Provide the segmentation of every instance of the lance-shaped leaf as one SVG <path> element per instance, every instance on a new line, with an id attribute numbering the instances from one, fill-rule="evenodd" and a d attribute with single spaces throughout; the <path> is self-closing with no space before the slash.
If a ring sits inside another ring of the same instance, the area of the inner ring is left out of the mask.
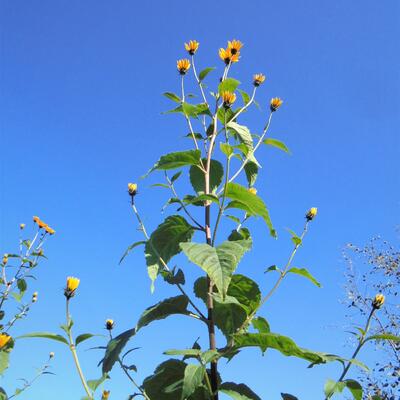
<path id="1" fill-rule="evenodd" d="M 329 397 L 337 393 L 342 393 L 345 388 L 346 388 L 350 391 L 352 395 L 354 400 L 362 400 L 363 394 L 362 386 L 356 381 L 352 379 L 348 379 L 343 381 L 337 382 L 328 378 L 324 386 L 324 391 L 326 396 Z"/>
<path id="2" fill-rule="evenodd" d="M 224 382 L 220 387 L 220 391 L 230 396 L 232 399 L 237 400 L 261 400 L 261 398 L 250 389 L 247 385 L 243 384 L 238 384 L 231 382 Z"/>
<path id="3" fill-rule="evenodd" d="M 219 94 L 223 94 L 221 93 L 225 91 L 233 92 L 236 90 L 240 83 L 241 82 L 237 80 L 232 78 L 227 78 L 221 82 L 218 87 L 218 90 Z"/>
<path id="4" fill-rule="evenodd" d="M 304 277 L 308 279 L 315 285 L 318 287 L 321 287 L 321 285 L 313 276 L 307 269 L 303 268 L 300 269 L 300 268 L 293 267 L 286 272 L 289 273 L 293 273 Z"/>
<path id="5" fill-rule="evenodd" d="M 4 372 L 9 366 L 9 351 L 0 351 L 0 374 L 1 376 Z"/>
<path id="6" fill-rule="evenodd" d="M 263 143 L 267 145 L 270 145 L 279 149 L 289 154 L 290 154 L 290 151 L 286 145 L 281 141 L 277 139 L 272 138 L 268 138 L 264 140 Z"/>
<path id="7" fill-rule="evenodd" d="M 186 151 L 183 151 L 171 153 L 161 156 L 157 162 L 148 173 L 148 174 L 155 170 L 169 170 L 191 165 L 200 165 L 200 160 L 201 154 L 200 150 L 190 150 Z"/>
<path id="8" fill-rule="evenodd" d="M 398 336 L 391 334 L 376 334 L 378 335 L 373 335 L 364 340 L 366 341 L 375 340 L 388 340 L 396 342 L 400 342 L 400 336 Z"/>
<path id="9" fill-rule="evenodd" d="M 276 233 L 273 227 L 269 214 L 268 210 L 265 204 L 261 198 L 255 194 L 251 192 L 244 187 L 238 184 L 231 182 L 227 186 L 226 196 L 232 200 L 232 202 L 228 204 L 226 208 L 237 208 L 245 210 L 249 215 L 258 216 L 262 217 L 269 228 L 272 236 L 276 236 Z"/>
<path id="10" fill-rule="evenodd" d="M 184 374 L 184 378 L 182 391 L 181 400 L 185 400 L 189 398 L 190 395 L 194 393 L 197 388 L 202 385 L 204 377 L 205 372 L 205 368 L 201 365 L 188 364 L 185 369 Z"/>
<path id="11" fill-rule="evenodd" d="M 210 67 L 203 69 L 199 74 L 198 79 L 199 77 L 199 81 L 200 81 L 204 80 L 207 75 L 213 70 L 216 68 L 214 67 Z"/>
<path id="12" fill-rule="evenodd" d="M 206 244 L 192 243 L 194 242 L 185 243 L 181 243 L 180 246 L 190 261 L 202 268 L 209 276 L 216 286 L 220 295 L 224 298 L 227 292 L 232 275 L 236 269 L 239 262 L 246 251 L 250 250 L 252 244 L 252 240 L 240 240 L 236 241 L 226 241 L 217 247 L 213 247 Z"/>
<path id="13" fill-rule="evenodd" d="M 259 331 L 259 333 L 270 333 L 270 326 L 268 322 L 265 318 L 261 317 L 257 317 L 252 319 L 252 324 L 255 329 Z"/>
<path id="14" fill-rule="evenodd" d="M 259 170 L 258 166 L 255 162 L 251 161 L 250 161 L 245 164 L 244 168 L 248 184 L 251 188 L 254 185 L 257 179 L 258 174 L 258 170 Z"/>
<path id="15" fill-rule="evenodd" d="M 215 192 L 221 183 L 223 178 L 224 172 L 222 164 L 218 161 L 212 159 L 210 165 L 210 192 Z M 199 194 L 205 193 L 205 179 L 204 172 L 200 170 L 197 166 L 192 166 L 189 171 L 190 181 L 194 190 Z M 203 164 L 206 165 L 206 159 L 203 159 Z"/>
<path id="16" fill-rule="evenodd" d="M 120 265 L 122 262 L 129 253 L 136 247 L 140 245 L 142 245 L 146 243 L 145 241 L 139 241 L 134 243 L 129 246 L 128 247 L 121 258 L 119 262 Z"/>
<path id="17" fill-rule="evenodd" d="M 154 287 L 154 282 L 160 270 L 165 269 L 163 262 L 168 263 L 170 259 L 181 251 L 179 243 L 183 242 L 190 241 L 193 235 L 194 231 L 193 227 L 181 216 L 177 215 L 173 215 L 166 218 L 164 222 L 158 226 L 156 230 L 151 235 L 145 246 L 145 254 L 149 277 L 152 281 L 152 291 Z"/>
<path id="18" fill-rule="evenodd" d="M 287 393 L 281 393 L 281 396 L 283 400 L 300 400 L 297 397 Z"/>
<path id="19" fill-rule="evenodd" d="M 174 314 L 187 314 L 188 298 L 183 295 L 172 297 L 173 298 L 168 298 L 148 308 L 143 312 L 137 324 L 136 331 L 156 320 L 160 320 Z"/>
<path id="20" fill-rule="evenodd" d="M 41 338 L 53 340 L 69 345 L 67 339 L 61 335 L 47 332 L 34 332 L 32 333 L 26 334 L 18 337 L 17 339 L 24 338 Z"/>

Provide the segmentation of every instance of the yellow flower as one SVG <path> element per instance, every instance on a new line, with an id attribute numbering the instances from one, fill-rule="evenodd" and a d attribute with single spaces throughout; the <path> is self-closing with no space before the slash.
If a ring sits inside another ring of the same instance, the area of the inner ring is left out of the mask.
<path id="1" fill-rule="evenodd" d="M 37 302 L 38 296 L 38 292 L 34 292 L 32 296 L 32 303 L 33 303 Z"/>
<path id="2" fill-rule="evenodd" d="M 283 100 L 277 97 L 276 98 L 272 98 L 270 104 L 270 109 L 273 113 L 274 112 L 282 105 L 283 101 Z"/>
<path id="3" fill-rule="evenodd" d="M 34 223 L 38 223 L 40 220 L 41 219 L 37 216 L 34 216 L 33 219 Z"/>
<path id="4" fill-rule="evenodd" d="M 133 197 L 134 196 L 137 194 L 137 184 L 133 183 L 128 183 L 128 191 L 129 195 Z"/>
<path id="5" fill-rule="evenodd" d="M 69 299 L 74 296 L 75 292 L 79 285 L 80 281 L 81 280 L 75 277 L 68 277 L 66 287 L 64 291 L 64 295 Z"/>
<path id="6" fill-rule="evenodd" d="M 220 48 L 219 51 L 219 56 L 225 63 L 227 65 L 234 62 L 238 62 L 239 60 L 239 53 L 232 55 L 229 49 Z"/>
<path id="7" fill-rule="evenodd" d="M 385 301 L 385 296 L 382 294 L 377 294 L 373 300 L 372 305 L 372 307 L 376 309 L 380 309 L 383 305 Z"/>
<path id="8" fill-rule="evenodd" d="M 25 224 L 23 223 L 20 224 L 20 228 L 22 231 L 25 227 Z"/>
<path id="9" fill-rule="evenodd" d="M 313 220 L 317 214 L 318 209 L 315 207 L 311 207 L 313 208 L 310 208 L 306 215 L 306 219 L 309 221 Z"/>
<path id="10" fill-rule="evenodd" d="M 243 44 L 238 40 L 231 40 L 233 41 L 228 41 L 228 50 L 230 51 L 231 55 L 235 55 L 239 53 L 241 48 L 243 47 Z"/>
<path id="11" fill-rule="evenodd" d="M 3 265 L 6 265 L 8 261 L 8 254 L 4 254 L 2 261 Z"/>
<path id="12" fill-rule="evenodd" d="M 255 74 L 253 77 L 253 82 L 254 86 L 258 87 L 259 86 L 264 82 L 266 78 L 265 75 L 261 74 Z"/>
<path id="13" fill-rule="evenodd" d="M 110 393 L 110 391 L 104 390 L 102 394 L 102 396 L 101 400 L 108 400 Z"/>
<path id="14" fill-rule="evenodd" d="M 223 100 L 223 104 L 225 108 L 229 108 L 235 102 L 236 98 L 236 94 L 228 91 L 224 91 L 221 95 Z"/>
<path id="15" fill-rule="evenodd" d="M 114 327 L 114 321 L 111 319 L 107 319 L 106 322 L 106 329 L 108 330 L 112 330 Z"/>
<path id="16" fill-rule="evenodd" d="M 255 195 L 257 194 L 257 189 L 253 187 L 252 187 L 248 189 L 249 192 Z"/>
<path id="17" fill-rule="evenodd" d="M 189 69 L 191 65 L 189 60 L 187 59 L 181 59 L 177 61 L 177 68 L 179 72 L 181 75 L 185 75 L 186 73 Z"/>
<path id="18" fill-rule="evenodd" d="M 1 335 L 0 333 L 0 349 L 4 348 L 11 339 L 11 336 L 10 336 L 6 334 L 2 333 Z"/>
<path id="19" fill-rule="evenodd" d="M 199 46 L 199 42 L 198 42 L 195 40 L 190 40 L 189 42 L 184 44 L 186 50 L 190 55 L 194 55 L 196 52 Z"/>
<path id="20" fill-rule="evenodd" d="M 44 227 L 45 231 L 51 235 L 55 234 L 55 230 L 50 227 L 46 224 Z"/>

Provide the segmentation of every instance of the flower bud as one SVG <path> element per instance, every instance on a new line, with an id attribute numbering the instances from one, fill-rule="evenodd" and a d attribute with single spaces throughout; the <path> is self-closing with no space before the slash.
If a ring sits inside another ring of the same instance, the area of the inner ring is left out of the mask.
<path id="1" fill-rule="evenodd" d="M 317 214 L 318 209 L 315 207 L 311 207 L 313 208 L 310 208 L 306 215 L 307 222 L 308 221 L 310 221 L 314 219 Z"/>
<path id="2" fill-rule="evenodd" d="M 385 296 L 382 294 L 377 294 L 373 300 L 372 303 L 372 307 L 375 309 L 380 309 L 383 305 L 385 301 Z"/>
<path id="3" fill-rule="evenodd" d="M 109 399 L 110 391 L 104 390 L 102 394 L 102 396 L 101 400 L 107 400 Z"/>
<path id="4" fill-rule="evenodd" d="M 32 296 L 32 303 L 33 303 L 37 302 L 38 296 L 38 292 L 34 292 Z"/>
<path id="5" fill-rule="evenodd" d="M 253 187 L 252 187 L 248 189 L 249 192 L 255 195 L 257 194 L 257 189 Z"/>
<path id="6" fill-rule="evenodd" d="M 106 329 L 111 331 L 114 327 L 114 321 L 111 319 L 107 319 L 106 322 Z"/>
<path id="7" fill-rule="evenodd" d="M 137 194 L 137 184 L 133 183 L 128 183 L 128 191 L 129 195 L 133 197 L 134 196 Z"/>
<path id="8" fill-rule="evenodd" d="M 68 277 L 66 287 L 64 291 L 64 294 L 67 299 L 69 299 L 75 295 L 75 291 L 76 291 L 79 285 L 80 281 L 78 278 L 72 277 Z"/>
<path id="9" fill-rule="evenodd" d="M 3 265 L 5 266 L 8 262 L 8 254 L 4 254 L 2 261 Z"/>
<path id="10" fill-rule="evenodd" d="M 23 223 L 22 222 L 19 226 L 22 231 L 25 227 L 25 224 Z"/>

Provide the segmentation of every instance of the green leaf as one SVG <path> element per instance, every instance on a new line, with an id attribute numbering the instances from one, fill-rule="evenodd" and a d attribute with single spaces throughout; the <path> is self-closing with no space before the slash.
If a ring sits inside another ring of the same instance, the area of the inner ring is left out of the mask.
<path id="1" fill-rule="evenodd" d="M 180 356 L 184 356 L 193 358 L 194 357 L 201 357 L 199 356 L 203 353 L 202 352 L 200 349 L 196 349 L 192 348 L 193 349 L 188 349 L 178 350 L 174 349 L 168 350 L 164 352 L 165 355 Z"/>
<path id="2" fill-rule="evenodd" d="M 378 335 L 373 335 L 365 339 L 365 342 L 372 340 L 390 340 L 396 342 L 400 342 L 400 337 L 395 335 L 389 334 L 376 334 Z"/>
<path id="3" fill-rule="evenodd" d="M 330 397 L 336 393 L 341 393 L 344 389 L 346 385 L 345 382 L 337 382 L 333 380 L 329 379 L 325 382 L 324 389 L 325 396 L 329 398 Z"/>
<path id="4" fill-rule="evenodd" d="M 237 400 L 261 400 L 261 398 L 252 391 L 247 385 L 243 384 L 238 384 L 231 382 L 224 382 L 220 387 L 220 391 L 230 396 L 232 399 Z"/>
<path id="5" fill-rule="evenodd" d="M 270 326 L 268 322 L 265 318 L 261 317 L 257 317 L 252 319 L 252 323 L 253 327 L 259 331 L 259 333 L 270 333 Z"/>
<path id="6" fill-rule="evenodd" d="M 10 352 L 2 350 L 4 351 L 0 351 L 0 375 L 3 375 L 4 371 L 8 368 L 9 364 L 9 353 Z"/>
<path id="7" fill-rule="evenodd" d="M 234 148 L 230 145 L 226 143 L 220 142 L 220 149 L 228 158 L 232 156 L 234 152 Z"/>
<path id="8" fill-rule="evenodd" d="M 122 262 L 129 253 L 136 247 L 140 245 L 146 244 L 146 241 L 138 241 L 128 246 L 128 247 L 121 258 L 119 262 L 120 265 Z"/>
<path id="9" fill-rule="evenodd" d="M 4 389 L 0 387 L 0 400 L 8 400 L 8 397 Z"/>
<path id="10" fill-rule="evenodd" d="M 352 393 L 354 400 L 362 400 L 363 394 L 363 390 L 361 385 L 357 381 L 350 379 L 348 379 L 344 381 L 346 385 L 346 388 Z"/>
<path id="11" fill-rule="evenodd" d="M 229 236 L 228 239 L 230 241 L 244 240 L 251 239 L 251 235 L 249 229 L 244 227 L 243 227 L 238 230 L 234 229 Z"/>
<path id="12" fill-rule="evenodd" d="M 164 96 L 172 100 L 177 103 L 181 103 L 181 98 L 175 94 L 171 92 L 166 92 L 162 94 L 164 95 Z"/>
<path id="13" fill-rule="evenodd" d="M 250 95 L 246 92 L 240 89 L 238 89 L 238 90 L 241 95 L 244 105 L 247 105 L 245 104 L 249 103 L 250 99 Z"/>
<path id="14" fill-rule="evenodd" d="M 16 339 L 27 338 L 43 338 L 53 340 L 64 343 L 64 344 L 69 345 L 67 339 L 59 334 L 55 334 L 47 332 L 32 332 L 34 333 L 25 334 L 21 336 L 20 336 Z"/>
<path id="15" fill-rule="evenodd" d="M 216 68 L 214 67 L 209 67 L 204 69 L 200 72 L 198 77 L 200 82 L 203 81 L 208 74 Z"/>
<path id="16" fill-rule="evenodd" d="M 281 141 L 277 140 L 279 139 L 268 138 L 264 140 L 263 143 L 267 145 L 270 145 L 279 149 L 289 154 L 291 153 L 287 146 Z"/>
<path id="17" fill-rule="evenodd" d="M 86 334 L 82 334 L 76 337 L 75 344 L 77 346 L 82 342 L 87 340 L 98 335 L 96 335 L 89 333 L 84 333 Z"/>
<path id="18" fill-rule="evenodd" d="M 156 320 L 164 319 L 169 316 L 175 314 L 187 314 L 188 298 L 183 295 L 178 296 L 166 299 L 146 309 L 142 314 L 138 322 L 136 329 L 138 331 L 143 327 L 147 325 Z"/>
<path id="19" fill-rule="evenodd" d="M 222 164 L 218 161 L 212 159 L 210 165 L 210 192 L 215 192 L 221 183 L 223 178 L 224 172 Z M 205 180 L 204 172 L 197 167 L 196 166 L 192 166 L 189 171 L 190 181 L 194 190 L 199 194 L 205 193 L 205 186 L 204 188 Z M 203 164 L 206 165 L 206 159 L 203 159 Z"/>
<path id="20" fill-rule="evenodd" d="M 311 274 L 307 269 L 303 268 L 300 269 L 300 268 L 293 267 L 286 272 L 289 273 L 293 273 L 304 277 L 308 279 L 315 285 L 318 287 L 321 287 L 321 285 Z"/>
<path id="21" fill-rule="evenodd" d="M 251 161 L 249 161 L 245 164 L 244 168 L 248 184 L 250 187 L 254 186 L 255 183 L 257 179 L 258 173 L 259 168 L 258 168 L 257 164 Z"/>
<path id="22" fill-rule="evenodd" d="M 286 393 L 281 393 L 281 396 L 283 400 L 298 400 L 298 398 L 290 394 Z"/>
<path id="23" fill-rule="evenodd" d="M 175 274 L 175 266 L 172 271 L 161 271 L 161 273 L 163 277 L 166 282 L 173 285 L 180 284 L 185 284 L 185 277 L 183 271 L 179 268 Z"/>
<path id="24" fill-rule="evenodd" d="M 252 240 L 240 240 L 235 242 L 226 241 L 217 247 L 213 247 L 206 244 L 201 244 L 192 242 L 186 243 L 181 243 L 180 246 L 190 261 L 202 268 L 210 277 L 216 286 L 223 299 L 227 292 L 232 275 L 241 259 L 246 251 L 250 250 L 252 244 Z"/>
<path id="25" fill-rule="evenodd" d="M 209 195 L 203 194 L 201 194 L 197 196 L 188 195 L 184 197 L 183 202 L 186 204 L 184 205 L 204 206 L 204 203 L 208 201 L 208 202 L 212 202 L 218 204 L 219 204 L 219 199 L 216 195 L 212 194 L 207 194 Z M 177 209 L 180 210 L 180 209 L 181 208 Z"/>
<path id="26" fill-rule="evenodd" d="M 121 352 L 125 346 L 131 338 L 131 337 L 135 335 L 136 331 L 135 329 L 131 329 L 124 332 L 112 339 L 108 342 L 106 350 L 105 355 L 102 361 L 102 371 L 103 375 L 111 371 L 115 363 L 118 359 Z"/>
<path id="27" fill-rule="evenodd" d="M 25 279 L 18 279 L 17 282 L 17 286 L 20 291 L 21 292 L 25 292 L 27 289 L 27 284 Z"/>
<path id="28" fill-rule="evenodd" d="M 248 128 L 233 121 L 231 121 L 227 124 L 227 128 L 233 130 L 238 136 L 241 142 L 246 145 L 246 146 L 248 150 L 249 151 L 253 149 L 253 139 L 251 134 Z"/>
<path id="29" fill-rule="evenodd" d="M 226 197 L 234 201 L 228 204 L 226 208 L 237 208 L 245 210 L 249 215 L 258 216 L 262 217 L 269 228 L 271 235 L 275 237 L 276 233 L 272 225 L 268 210 L 265 204 L 261 198 L 255 194 L 252 193 L 244 187 L 238 184 L 232 182 L 227 184 Z"/>
<path id="30" fill-rule="evenodd" d="M 218 91 L 220 95 L 225 91 L 233 92 L 236 90 L 240 83 L 241 82 L 237 80 L 232 78 L 227 78 L 219 84 L 218 89 Z"/>
<path id="31" fill-rule="evenodd" d="M 202 385 L 203 379 L 204 379 L 205 369 L 202 365 L 198 365 L 188 364 L 185 369 L 184 373 L 184 377 L 182 393 L 181 398 L 182 400 L 186 400 L 193 393 L 194 393 L 197 388 Z"/>
<path id="32" fill-rule="evenodd" d="M 183 171 L 179 171 L 173 175 L 170 180 L 172 184 L 174 182 L 181 176 L 182 172 Z"/>
<path id="33" fill-rule="evenodd" d="M 160 270 L 165 268 L 160 258 L 166 263 L 168 263 L 170 259 L 181 251 L 179 244 L 182 242 L 190 241 L 193 235 L 194 231 L 193 227 L 181 216 L 177 215 L 173 215 L 166 218 L 164 222 L 157 227 L 155 231 L 151 234 L 150 239 L 146 242 L 145 251 L 146 262 L 149 276 L 152 281 L 152 291 L 154 288 L 154 282 Z"/>
<path id="34" fill-rule="evenodd" d="M 100 385 L 107 379 L 109 379 L 109 378 L 108 374 L 103 374 L 99 379 L 89 380 L 88 379 L 87 383 L 90 389 L 94 392 L 95 392 Z"/>
<path id="35" fill-rule="evenodd" d="M 162 156 L 148 173 L 148 174 L 155 170 L 169 170 L 191 165 L 200 165 L 200 160 L 201 154 L 200 150 L 189 150 L 187 151 L 183 151 L 171 153 Z"/>
<path id="36" fill-rule="evenodd" d="M 183 103 L 182 104 L 182 111 L 185 116 L 189 117 L 198 118 L 199 115 L 206 114 L 212 116 L 206 103 L 202 103 L 197 105 L 190 104 L 185 102 Z"/>

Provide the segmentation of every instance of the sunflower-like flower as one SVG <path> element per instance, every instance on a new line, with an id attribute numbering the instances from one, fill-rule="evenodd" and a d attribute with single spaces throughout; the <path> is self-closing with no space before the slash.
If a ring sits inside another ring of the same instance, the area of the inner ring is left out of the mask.
<path id="1" fill-rule="evenodd" d="M 185 75 L 189 69 L 191 65 L 189 60 L 187 59 L 181 59 L 177 61 L 177 68 L 179 72 L 181 75 Z"/>
<path id="2" fill-rule="evenodd" d="M 272 98 L 270 104 L 270 108 L 271 112 L 275 112 L 281 106 L 283 102 L 283 100 L 277 97 L 276 98 Z"/>
<path id="3" fill-rule="evenodd" d="M 240 54 L 238 53 L 232 55 L 230 50 L 228 49 L 220 48 L 219 51 L 219 56 L 224 62 L 227 65 L 231 63 L 238 62 Z"/>
<path id="4" fill-rule="evenodd" d="M 307 222 L 308 221 L 310 221 L 314 219 L 317 214 L 318 209 L 315 207 L 311 207 L 313 208 L 310 208 L 306 215 Z"/>
<path id="5" fill-rule="evenodd" d="M 38 216 L 34 216 L 33 219 L 34 222 L 38 225 L 39 229 L 43 229 L 42 228 L 48 233 L 51 235 L 53 235 L 55 232 L 55 230 L 51 228 L 48 224 L 41 220 Z"/>
<path id="6" fill-rule="evenodd" d="M 265 75 L 261 74 L 255 74 L 253 77 L 253 82 L 254 86 L 258 87 L 259 86 L 264 82 L 266 78 Z"/>
<path id="7" fill-rule="evenodd" d="M 67 278 L 66 288 L 65 286 L 64 294 L 67 299 L 69 299 L 74 296 L 77 289 L 80 283 L 80 279 L 71 276 Z"/>
<path id="8" fill-rule="evenodd" d="M 11 339 L 11 336 L 8 335 L 4 333 L 1 333 L 0 336 L 0 349 L 4 348 Z"/>
<path id="9" fill-rule="evenodd" d="M 249 192 L 255 195 L 257 194 L 257 189 L 253 187 L 252 187 L 248 189 Z"/>
<path id="10" fill-rule="evenodd" d="M 372 307 L 376 309 L 380 309 L 383 305 L 385 301 L 385 296 L 382 294 L 377 294 L 373 300 L 372 303 Z"/>
<path id="11" fill-rule="evenodd" d="M 102 394 L 102 396 L 101 400 L 107 400 L 109 399 L 110 391 L 104 390 Z"/>
<path id="12" fill-rule="evenodd" d="M 133 183 L 128 183 L 128 191 L 129 195 L 133 197 L 134 196 L 137 194 L 137 184 Z"/>
<path id="13" fill-rule="evenodd" d="M 236 101 L 236 94 L 232 92 L 228 91 L 224 91 L 221 95 L 223 100 L 223 106 L 226 108 L 230 108 L 232 104 Z"/>
<path id="14" fill-rule="evenodd" d="M 44 227 L 45 231 L 51 235 L 55 234 L 55 230 L 49 226 L 47 225 L 45 226 Z"/>
<path id="15" fill-rule="evenodd" d="M 107 319 L 105 324 L 106 328 L 106 329 L 111 331 L 114 327 L 114 321 L 111 319 Z"/>
<path id="16" fill-rule="evenodd" d="M 241 48 L 243 47 L 243 43 L 242 43 L 238 40 L 231 40 L 233 41 L 228 41 L 228 50 L 230 51 L 231 55 L 235 55 L 239 53 Z"/>
<path id="17" fill-rule="evenodd" d="M 186 50 L 190 55 L 194 55 L 198 49 L 200 43 L 195 40 L 190 40 L 189 42 L 184 44 Z"/>

